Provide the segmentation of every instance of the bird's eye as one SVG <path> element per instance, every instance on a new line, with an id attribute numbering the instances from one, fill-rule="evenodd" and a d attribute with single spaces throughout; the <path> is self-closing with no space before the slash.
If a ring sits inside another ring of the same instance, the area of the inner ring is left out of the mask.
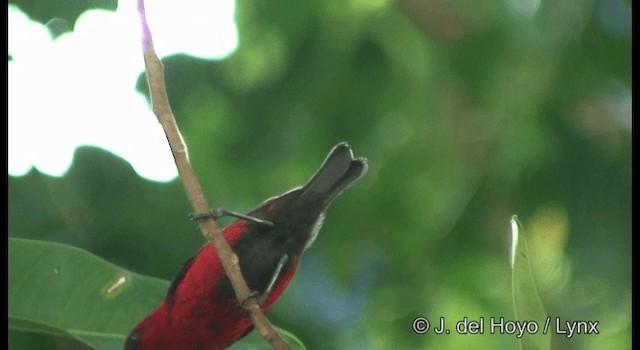
<path id="1" fill-rule="evenodd" d="M 138 344 L 140 339 L 140 335 L 137 333 L 131 333 L 126 340 L 124 349 L 127 350 L 135 350 L 138 348 Z"/>

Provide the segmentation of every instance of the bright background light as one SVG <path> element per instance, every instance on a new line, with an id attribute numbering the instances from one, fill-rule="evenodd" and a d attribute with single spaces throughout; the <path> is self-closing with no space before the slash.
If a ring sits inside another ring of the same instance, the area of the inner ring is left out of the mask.
<path id="1" fill-rule="evenodd" d="M 11 59 L 8 63 L 8 174 L 14 176 L 24 175 L 34 167 L 46 174 L 60 177 L 70 167 L 75 149 L 83 145 L 97 146 L 116 154 L 129 162 L 140 176 L 157 181 L 169 181 L 178 174 L 162 129 L 149 107 L 145 97 L 135 90 L 135 84 L 144 69 L 141 47 L 140 22 L 135 1 L 120 1 L 115 12 L 104 10 L 88 10 L 77 19 L 73 31 L 65 33 L 54 39 L 43 24 L 31 20 L 17 6 L 9 5 L 8 18 L 8 51 Z M 216 1 L 189 0 L 180 2 L 153 1 L 146 3 L 147 17 L 157 52 L 160 58 L 179 53 L 206 59 L 222 59 L 237 48 L 238 36 L 233 18 L 234 0 Z"/>

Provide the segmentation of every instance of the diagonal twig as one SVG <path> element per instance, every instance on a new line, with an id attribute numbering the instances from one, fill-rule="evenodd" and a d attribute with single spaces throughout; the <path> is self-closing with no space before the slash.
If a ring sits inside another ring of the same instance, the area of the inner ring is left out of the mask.
<path id="1" fill-rule="evenodd" d="M 150 31 L 147 23 L 144 5 L 144 0 L 138 0 L 138 8 L 142 29 L 142 45 L 152 108 L 164 130 L 172 152 L 176 165 L 194 212 L 198 213 L 207 212 L 209 207 L 199 182 L 189 161 L 186 146 L 179 130 L 169 103 L 164 78 L 164 67 L 155 52 Z M 244 306 L 259 334 L 269 342 L 274 349 L 290 349 L 289 345 L 280 336 L 261 310 L 256 298 L 251 298 L 251 292 L 242 275 L 238 257 L 231 249 L 213 218 L 197 220 L 202 232 L 210 244 L 212 244 L 217 252 L 224 270 L 232 285 L 238 300 L 244 301 Z"/>

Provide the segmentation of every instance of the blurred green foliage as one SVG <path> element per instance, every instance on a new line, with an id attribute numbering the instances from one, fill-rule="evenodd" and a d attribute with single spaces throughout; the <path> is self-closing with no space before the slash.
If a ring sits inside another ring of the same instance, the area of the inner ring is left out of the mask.
<path id="1" fill-rule="evenodd" d="M 550 315 L 572 320 L 598 320 L 600 335 L 555 336 L 554 347 L 565 349 L 631 348 L 631 87 L 630 3 L 616 0 L 516 1 L 423 0 L 265 1 L 238 0 L 236 11 L 241 43 L 235 54 L 220 62 L 176 56 L 165 59 L 168 91 L 196 171 L 212 204 L 243 211 L 308 179 L 333 144 L 345 140 L 351 143 L 357 155 L 369 158 L 369 174 L 331 207 L 320 238 L 304 256 L 298 276 L 269 315 L 274 323 L 298 336 L 309 349 L 470 348 L 517 348 L 513 335 L 415 335 L 411 330 L 412 319 L 444 317 L 450 325 L 463 318 L 514 317 L 511 301 L 509 257 L 509 218 L 517 213 L 529 234 L 542 301 Z M 9 177 L 9 236 L 63 242 L 80 247 L 132 271 L 169 280 L 187 258 L 204 242 L 195 225 L 186 218 L 190 210 L 180 182 L 156 183 L 139 178 L 125 161 L 100 149 L 85 147 L 77 150 L 73 166 L 63 178 L 53 178 L 34 171 L 23 177 Z M 10 0 L 43 24 L 55 17 L 73 23 L 79 5 L 114 7 L 113 2 L 67 1 L 64 5 L 40 6 L 48 1 Z M 14 348 L 36 348 L 34 341 L 50 342 L 60 348 L 74 347 L 68 341 L 9 332 Z M 141 75 L 138 89 L 147 90 Z"/>

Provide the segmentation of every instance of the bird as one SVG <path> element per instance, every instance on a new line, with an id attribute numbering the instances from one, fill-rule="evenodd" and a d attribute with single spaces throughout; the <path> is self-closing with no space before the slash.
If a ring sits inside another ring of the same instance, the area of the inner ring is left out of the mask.
<path id="1" fill-rule="evenodd" d="M 243 214 L 219 208 L 203 213 L 193 214 L 191 218 L 196 220 L 206 217 L 232 216 L 238 218 L 221 232 L 238 258 L 242 274 L 263 312 L 267 312 L 286 289 L 297 270 L 302 254 L 313 244 L 324 221 L 326 211 L 335 198 L 361 178 L 367 172 L 368 164 L 366 158 L 355 158 L 349 143 L 341 142 L 333 147 L 320 167 L 305 184 L 266 200 L 255 209 Z M 124 350 L 211 350 L 224 349 L 248 334 L 254 328 L 251 319 L 236 298 L 233 288 L 212 245 L 204 244 L 193 257 L 187 260 L 175 277 L 161 305 L 133 328 L 125 340 Z"/>

